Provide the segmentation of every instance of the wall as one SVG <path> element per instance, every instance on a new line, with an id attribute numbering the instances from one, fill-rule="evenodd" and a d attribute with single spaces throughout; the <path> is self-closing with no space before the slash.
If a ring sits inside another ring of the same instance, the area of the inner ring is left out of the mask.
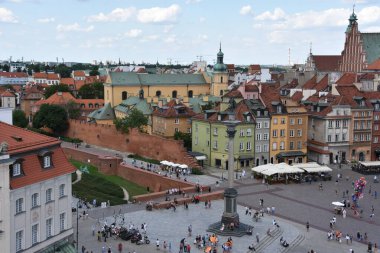
<path id="1" fill-rule="evenodd" d="M 89 144 L 99 146 L 124 152 L 128 152 L 151 158 L 158 160 L 167 160 L 175 163 L 186 164 L 191 167 L 199 167 L 194 159 L 188 156 L 186 149 L 183 146 L 183 142 L 181 141 L 167 139 L 158 136 L 141 133 L 135 129 L 132 129 L 129 134 L 125 134 L 118 132 L 114 126 L 110 125 L 100 125 L 92 123 L 87 123 L 79 121 L 71 120 L 69 128 L 65 135 L 74 138 L 78 138 Z"/>
<path id="2" fill-rule="evenodd" d="M 179 188 L 194 187 L 194 184 L 187 182 L 167 177 L 162 176 L 155 173 L 121 164 L 122 160 L 118 158 L 114 157 L 106 156 L 100 156 L 80 150 L 73 148 L 63 148 L 64 152 L 69 159 L 72 159 L 87 163 L 89 160 L 89 163 L 99 168 L 101 172 L 110 175 L 117 175 L 125 179 L 133 182 L 141 186 L 149 187 L 151 191 L 157 192 L 161 191 L 165 191 L 172 188 Z"/>

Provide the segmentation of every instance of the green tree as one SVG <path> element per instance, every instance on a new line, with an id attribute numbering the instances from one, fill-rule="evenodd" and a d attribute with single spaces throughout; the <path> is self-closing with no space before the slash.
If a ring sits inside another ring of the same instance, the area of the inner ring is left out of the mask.
<path id="1" fill-rule="evenodd" d="M 98 70 L 100 68 L 97 66 L 93 66 L 91 69 L 91 71 L 89 73 L 90 76 L 96 76 L 100 74 Z"/>
<path id="2" fill-rule="evenodd" d="M 65 108 L 67 112 L 69 118 L 72 119 L 78 119 L 80 116 L 80 110 L 79 106 L 81 106 L 73 101 L 69 101 L 66 105 Z"/>
<path id="3" fill-rule="evenodd" d="M 58 91 L 63 92 L 70 92 L 70 89 L 68 85 L 62 84 L 58 84 L 60 85 L 52 85 L 46 88 L 45 93 L 45 95 L 44 93 L 46 99 L 50 97 L 50 96 L 54 94 Z"/>
<path id="4" fill-rule="evenodd" d="M 24 112 L 25 111 L 19 110 L 14 110 L 13 113 L 13 124 L 16 126 L 23 128 L 27 127 L 28 123 L 28 121 Z"/>
<path id="5" fill-rule="evenodd" d="M 5 88 L 5 89 L 9 89 L 11 91 L 15 92 L 15 91 L 14 87 L 10 84 L 6 84 L 6 85 L 1 86 Z"/>
<path id="6" fill-rule="evenodd" d="M 140 111 L 135 108 L 133 108 L 127 116 L 121 119 L 115 119 L 114 121 L 115 127 L 116 125 L 117 130 L 127 133 L 129 133 L 129 129 L 132 128 L 137 128 L 141 131 L 143 127 L 147 125 L 148 123 L 148 117 L 146 116 Z"/>
<path id="7" fill-rule="evenodd" d="M 55 67 L 55 73 L 61 74 L 60 75 L 61 78 L 66 78 L 70 77 L 71 73 L 71 69 L 64 64 L 59 64 L 59 65 Z"/>
<path id="8" fill-rule="evenodd" d="M 96 83 L 88 84 L 84 85 L 79 89 L 78 94 L 81 98 L 86 99 L 97 99 L 95 98 L 103 99 L 104 97 L 104 90 L 103 83 L 98 82 L 94 82 Z"/>
<path id="9" fill-rule="evenodd" d="M 6 64 L 5 63 L 2 67 L 3 71 L 8 72 L 9 72 L 10 68 L 10 66 Z"/>
<path id="10" fill-rule="evenodd" d="M 191 133 L 184 133 L 179 131 L 174 134 L 174 139 L 177 140 L 183 140 L 184 144 L 184 146 L 188 149 L 186 150 L 190 150 L 192 146 L 192 138 Z"/>
<path id="11" fill-rule="evenodd" d="M 43 104 L 40 108 L 40 109 L 35 115 L 33 121 L 33 127 L 38 129 L 43 127 L 47 127 L 51 129 L 55 133 L 61 133 L 68 129 L 68 116 L 66 111 L 63 107 L 56 105 Z"/>

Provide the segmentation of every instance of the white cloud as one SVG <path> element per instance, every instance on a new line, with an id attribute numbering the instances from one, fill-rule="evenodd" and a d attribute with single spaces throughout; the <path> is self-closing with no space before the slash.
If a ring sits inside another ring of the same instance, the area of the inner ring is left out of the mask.
<path id="1" fill-rule="evenodd" d="M 0 30 L 0 35 L 1 37 L 2 33 Z"/>
<path id="2" fill-rule="evenodd" d="M 204 23 L 206 20 L 206 18 L 204 17 L 200 17 L 199 20 L 200 23 Z"/>
<path id="3" fill-rule="evenodd" d="M 164 33 L 167 33 L 171 32 L 174 27 L 173 25 L 165 25 L 164 29 Z"/>
<path id="4" fill-rule="evenodd" d="M 111 48 L 115 45 L 113 44 L 119 40 L 119 38 L 115 37 L 103 37 L 99 39 L 96 45 L 96 47 L 101 48 Z"/>
<path id="5" fill-rule="evenodd" d="M 142 9 L 138 11 L 137 19 L 141 22 L 144 23 L 158 23 L 171 22 L 175 22 L 180 12 L 180 6 L 176 4 L 174 4 L 166 8 L 156 7 L 155 7 L 148 9 Z"/>
<path id="6" fill-rule="evenodd" d="M 148 36 L 144 36 L 141 40 L 140 38 L 140 42 L 145 42 L 154 41 L 158 39 L 160 37 L 157 35 L 146 35 Z"/>
<path id="7" fill-rule="evenodd" d="M 89 32 L 93 30 L 94 28 L 94 26 L 82 27 L 77 23 L 73 23 L 75 24 L 63 25 L 61 24 L 57 25 L 56 30 L 59 32 Z"/>
<path id="8" fill-rule="evenodd" d="M 108 14 L 100 13 L 99 14 L 88 17 L 87 20 L 89 22 L 117 22 L 124 22 L 130 19 L 135 14 L 136 10 L 133 6 L 129 8 L 117 8 L 113 10 L 109 13 Z"/>
<path id="9" fill-rule="evenodd" d="M 126 36 L 130 38 L 135 38 L 140 36 L 142 32 L 142 30 L 138 29 L 132 29 L 125 33 Z"/>
<path id="10" fill-rule="evenodd" d="M 164 38 L 164 42 L 169 43 L 173 43 L 177 42 L 177 36 L 173 34 L 171 35 L 167 36 L 169 37 Z"/>
<path id="11" fill-rule="evenodd" d="M 269 42 L 272 43 L 277 43 L 281 44 L 285 42 L 286 40 L 286 32 L 284 31 L 273 31 L 269 33 L 268 38 Z"/>
<path id="12" fill-rule="evenodd" d="M 53 17 L 49 17 L 51 18 L 41 18 L 37 20 L 37 22 L 42 23 L 48 23 L 55 22 L 55 18 Z"/>
<path id="13" fill-rule="evenodd" d="M 263 21 L 268 20 L 276 21 L 277 20 L 284 19 L 286 16 L 285 12 L 280 8 L 275 8 L 273 12 L 267 11 L 255 17 L 255 20 Z"/>
<path id="14" fill-rule="evenodd" d="M 360 24 L 364 24 L 378 22 L 380 21 L 380 7 L 376 6 L 369 6 L 371 7 L 366 7 L 361 10 L 357 13 L 357 16 L 359 20 Z"/>
<path id="15" fill-rule="evenodd" d="M 299 28 L 319 27 L 326 26 L 343 26 L 348 24 L 349 10 L 341 8 L 339 9 L 329 9 L 319 12 L 314 11 L 310 11 L 302 13 L 297 13 L 288 17 L 288 27 Z"/>
<path id="16" fill-rule="evenodd" d="M 380 26 L 371 26 L 364 29 L 361 29 L 361 32 L 372 33 L 378 33 L 380 30 Z"/>
<path id="17" fill-rule="evenodd" d="M 252 8 L 250 5 L 245 5 L 247 6 L 243 6 L 240 10 L 240 14 L 242 15 L 246 15 L 251 14 L 253 13 Z"/>
<path id="18" fill-rule="evenodd" d="M 4 8 L 0 8 L 0 22 L 11 23 L 18 23 L 18 21 L 16 17 L 14 16 L 12 11 L 8 9 Z"/>
<path id="19" fill-rule="evenodd" d="M 88 49 L 93 47 L 93 46 L 92 42 L 88 41 L 86 41 L 82 43 L 79 45 L 80 48 L 84 48 Z"/>

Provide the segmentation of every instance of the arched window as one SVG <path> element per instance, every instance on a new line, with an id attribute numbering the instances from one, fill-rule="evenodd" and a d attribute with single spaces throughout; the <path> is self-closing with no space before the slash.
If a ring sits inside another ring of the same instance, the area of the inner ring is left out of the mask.
<path id="1" fill-rule="evenodd" d="M 161 91 L 159 90 L 156 91 L 156 96 L 159 97 L 161 96 Z"/>
<path id="2" fill-rule="evenodd" d="M 188 92 L 188 97 L 191 98 L 193 97 L 193 92 L 194 91 L 190 90 Z"/>
<path id="3" fill-rule="evenodd" d="M 172 98 L 177 98 L 177 91 L 175 90 L 173 91 L 172 92 Z"/>
<path id="4" fill-rule="evenodd" d="M 221 78 L 221 83 L 223 83 L 223 75 Z"/>
<path id="5" fill-rule="evenodd" d="M 93 108 L 93 104 L 91 103 L 89 103 L 89 108 Z"/>
<path id="6" fill-rule="evenodd" d="M 223 96 L 223 90 L 220 90 L 220 96 Z"/>
<path id="7" fill-rule="evenodd" d="M 128 92 L 124 91 L 122 93 L 122 100 L 128 99 L 127 98 L 127 93 Z"/>
<path id="8" fill-rule="evenodd" d="M 80 106 L 81 108 L 85 108 L 85 104 L 83 102 Z"/>
<path id="9" fill-rule="evenodd" d="M 99 104 L 97 103 L 95 103 L 95 108 L 99 108 Z"/>

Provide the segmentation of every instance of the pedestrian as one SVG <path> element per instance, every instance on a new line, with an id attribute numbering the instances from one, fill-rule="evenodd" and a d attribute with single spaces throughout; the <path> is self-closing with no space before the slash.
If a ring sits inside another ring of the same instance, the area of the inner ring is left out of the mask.
<path id="1" fill-rule="evenodd" d="M 191 237 L 192 229 L 192 227 L 191 223 L 188 227 L 188 236 Z"/>
<path id="2" fill-rule="evenodd" d="M 160 242 L 158 238 L 157 237 L 156 244 L 156 249 L 159 250 L 160 244 Z"/>
<path id="3" fill-rule="evenodd" d="M 308 221 L 307 220 L 306 226 L 307 232 L 309 232 L 309 228 L 310 226 Z"/>
<path id="4" fill-rule="evenodd" d="M 346 234 L 345 239 L 346 239 L 346 243 L 349 244 L 350 237 L 349 234 Z"/>
<path id="5" fill-rule="evenodd" d="M 256 241 L 258 245 L 259 242 L 259 233 L 257 231 L 256 236 Z"/>
<path id="6" fill-rule="evenodd" d="M 121 242 L 118 244 L 118 249 L 119 253 L 121 253 L 122 252 L 123 246 Z"/>
<path id="7" fill-rule="evenodd" d="M 374 194 L 374 198 L 377 199 L 377 191 L 375 189 Z"/>
<path id="8" fill-rule="evenodd" d="M 211 200 L 209 200 L 208 203 L 208 207 L 210 210 L 211 206 Z"/>
<path id="9" fill-rule="evenodd" d="M 111 248 L 112 247 L 108 247 L 108 253 L 112 253 Z"/>
<path id="10" fill-rule="evenodd" d="M 350 244 L 352 244 L 353 236 L 354 235 L 350 234 Z"/>
<path id="11" fill-rule="evenodd" d="M 98 241 L 101 241 L 101 233 L 99 230 L 97 233 L 97 237 Z"/>
<path id="12" fill-rule="evenodd" d="M 343 218 L 346 218 L 346 209 L 343 209 L 342 214 Z"/>
<path id="13" fill-rule="evenodd" d="M 165 240 L 163 243 L 163 248 L 166 253 L 167 244 Z"/>
<path id="14" fill-rule="evenodd" d="M 271 208 L 272 212 L 272 215 L 276 214 L 275 213 L 275 207 L 273 207 Z"/>
<path id="15" fill-rule="evenodd" d="M 83 244 L 81 249 L 82 253 L 85 253 L 86 248 L 85 247 Z"/>
<path id="16" fill-rule="evenodd" d="M 95 224 L 93 224 L 92 227 L 92 236 L 95 236 Z"/>
<path id="17" fill-rule="evenodd" d="M 102 253 L 106 253 L 106 249 L 104 245 L 102 248 L 102 252 L 101 250 Z"/>
<path id="18" fill-rule="evenodd" d="M 248 211 L 249 209 L 247 205 L 245 208 L 245 215 L 248 215 Z"/>

